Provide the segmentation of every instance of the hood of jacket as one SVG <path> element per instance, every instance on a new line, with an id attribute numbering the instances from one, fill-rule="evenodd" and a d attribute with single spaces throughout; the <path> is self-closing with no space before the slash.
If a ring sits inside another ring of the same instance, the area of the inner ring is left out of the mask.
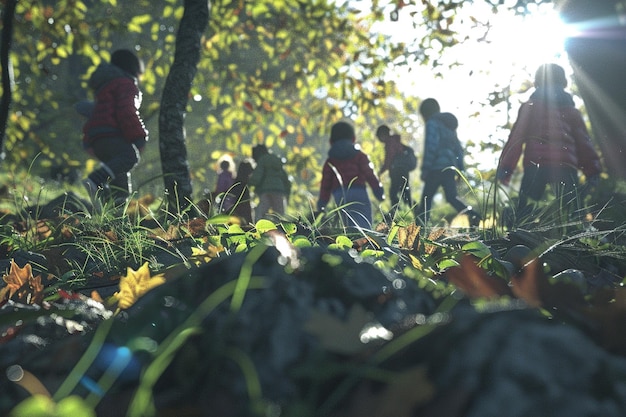
<path id="1" fill-rule="evenodd" d="M 329 158 L 344 160 L 353 158 L 358 152 L 359 146 L 353 143 L 351 139 L 342 139 L 333 143 L 328 153 Z"/>
<path id="2" fill-rule="evenodd" d="M 118 78 L 125 77 L 135 80 L 133 76 L 120 68 L 114 65 L 107 63 L 101 63 L 92 74 L 89 81 L 89 87 L 96 91 L 97 91 L 111 81 Z"/>
<path id="3" fill-rule="evenodd" d="M 571 95 L 563 90 L 559 88 L 537 88 L 532 94 L 530 98 L 531 101 L 541 101 L 560 107 L 574 106 L 575 104 Z"/>
<path id="4" fill-rule="evenodd" d="M 438 113 L 432 116 L 431 118 L 441 123 L 446 127 L 451 130 L 455 131 L 458 127 L 458 119 L 452 113 L 446 112 Z"/>

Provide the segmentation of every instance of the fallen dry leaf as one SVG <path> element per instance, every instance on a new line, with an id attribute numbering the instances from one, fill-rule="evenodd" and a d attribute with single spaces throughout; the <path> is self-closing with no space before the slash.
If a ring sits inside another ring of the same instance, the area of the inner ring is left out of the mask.
<path id="1" fill-rule="evenodd" d="M 202 235 L 206 233 L 206 220 L 202 218 L 194 218 L 189 221 L 186 226 L 191 234 L 193 236 L 197 237 Z"/>
<path id="2" fill-rule="evenodd" d="M 8 297 L 6 298 L 11 298 L 22 286 L 28 282 L 28 278 L 32 275 L 32 270 L 30 264 L 27 264 L 24 268 L 20 268 L 14 261 L 11 261 L 9 274 L 3 276 L 3 281 L 8 285 L 4 287 L 0 293 L 2 299 L 8 292 Z"/>
<path id="3" fill-rule="evenodd" d="M 191 258 L 197 266 L 201 265 L 201 264 L 210 262 L 213 259 L 217 258 L 221 252 L 225 250 L 223 246 L 217 246 L 209 244 L 206 249 L 199 247 L 195 246 L 191 248 L 192 250 Z"/>
<path id="4" fill-rule="evenodd" d="M 130 216 L 137 217 L 135 216 L 145 217 L 151 214 L 150 205 L 154 204 L 155 198 L 152 194 L 148 194 L 138 199 L 134 199 L 129 202 L 127 209 L 127 214 Z"/>
<path id="5" fill-rule="evenodd" d="M 49 224 L 45 221 L 41 220 L 38 220 L 36 226 L 36 231 L 38 238 L 42 241 L 48 238 L 52 235 L 52 231 Z"/>
<path id="6" fill-rule="evenodd" d="M 44 287 L 41 281 L 41 276 L 33 277 L 31 264 L 26 264 L 24 268 L 21 268 L 11 259 L 9 274 L 3 276 L 3 279 L 8 285 L 0 290 L 0 300 L 11 299 L 22 302 L 26 304 L 40 304 L 43 299 L 43 293 Z"/>
<path id="7" fill-rule="evenodd" d="M 511 278 L 511 290 L 516 297 L 522 299 L 530 306 L 535 307 L 539 307 L 543 304 L 541 298 L 541 288 L 549 285 L 547 282 L 547 278 L 541 270 L 541 263 L 536 258 L 525 264 L 520 274 L 514 274 Z"/>
<path id="8" fill-rule="evenodd" d="M 432 230 L 431 231 L 427 237 L 429 241 L 433 242 L 435 241 L 444 235 L 445 235 L 445 229 L 443 228 L 436 228 Z M 432 254 L 436 251 L 437 247 L 436 245 L 425 243 L 424 247 L 425 249 L 425 253 L 428 254 Z"/>
<path id="9" fill-rule="evenodd" d="M 419 246 L 420 242 L 419 238 L 420 234 L 421 226 L 416 225 L 415 223 L 411 223 L 405 227 L 399 227 L 397 237 L 400 249 L 406 249 L 411 251 L 415 251 L 419 250 Z"/>
<path id="10" fill-rule="evenodd" d="M 92 299 L 99 303 L 104 304 L 104 301 L 98 291 L 94 290 L 93 290 L 90 295 Z"/>
<path id="11" fill-rule="evenodd" d="M 127 276 L 121 277 L 119 283 L 120 291 L 115 293 L 113 297 L 118 301 L 118 309 L 126 309 L 130 307 L 143 295 L 150 290 L 164 283 L 165 281 L 163 274 L 161 274 L 151 277 L 147 261 L 136 271 L 129 267 L 127 269 Z"/>
<path id="12" fill-rule="evenodd" d="M 109 230 L 104 232 L 104 236 L 110 241 L 114 243 L 118 242 L 119 240 L 117 233 L 113 230 Z"/>

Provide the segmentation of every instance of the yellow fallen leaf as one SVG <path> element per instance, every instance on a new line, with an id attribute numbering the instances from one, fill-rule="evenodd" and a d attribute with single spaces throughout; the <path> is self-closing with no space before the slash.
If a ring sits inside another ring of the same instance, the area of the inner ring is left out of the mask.
<path id="1" fill-rule="evenodd" d="M 413 255 L 414 254 L 409 254 L 409 256 L 412 266 L 416 269 L 422 271 L 423 269 L 423 265 L 419 258 Z"/>
<path id="2" fill-rule="evenodd" d="M 192 252 L 192 256 L 195 257 L 206 255 L 207 255 L 207 251 L 203 248 L 197 247 L 198 246 L 194 246 L 191 248 Z"/>
<path id="3" fill-rule="evenodd" d="M 115 293 L 114 296 L 118 301 L 118 309 L 126 309 L 130 307 L 143 295 L 150 290 L 164 283 L 165 279 L 163 274 L 159 274 L 153 277 L 151 277 L 147 261 L 136 271 L 129 267 L 128 266 L 126 276 L 120 278 L 119 286 L 121 291 Z"/>
<path id="4" fill-rule="evenodd" d="M 192 254 L 190 259 L 193 260 L 196 266 L 200 266 L 203 263 L 208 263 L 214 258 L 218 256 L 219 252 L 221 252 L 220 248 L 216 246 L 210 245 L 207 250 L 203 248 L 199 247 L 192 247 Z"/>

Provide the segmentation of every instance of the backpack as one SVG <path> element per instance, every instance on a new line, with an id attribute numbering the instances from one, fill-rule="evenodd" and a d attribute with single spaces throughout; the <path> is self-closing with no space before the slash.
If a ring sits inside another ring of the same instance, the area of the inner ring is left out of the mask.
<path id="1" fill-rule="evenodd" d="M 396 171 L 394 170 L 398 170 L 404 172 L 409 172 L 415 170 L 417 166 L 417 158 L 413 149 L 410 146 L 402 144 L 403 150 L 398 154 L 397 154 L 392 163 L 390 169 Z"/>

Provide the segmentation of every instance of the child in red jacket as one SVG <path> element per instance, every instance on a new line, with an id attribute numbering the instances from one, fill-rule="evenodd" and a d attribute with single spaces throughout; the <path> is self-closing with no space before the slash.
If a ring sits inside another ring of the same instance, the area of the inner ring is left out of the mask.
<path id="1" fill-rule="evenodd" d="M 366 188 L 366 183 L 370 186 L 377 200 L 382 201 L 384 197 L 383 187 L 375 173 L 371 162 L 366 154 L 361 151 L 359 146 L 355 144 L 355 135 L 354 128 L 346 122 L 338 122 L 332 126 L 330 137 L 331 147 L 323 167 L 320 192 L 317 207 L 319 211 L 323 211 L 328 203 L 332 194 L 337 207 L 341 207 L 342 217 L 345 225 L 372 229 L 372 212 L 371 203 Z"/>
<path id="2" fill-rule="evenodd" d="M 148 140 L 148 132 L 139 113 L 142 96 L 138 86 L 138 77 L 144 72 L 144 64 L 131 50 L 120 49 L 112 53 L 110 63 L 103 63 L 98 66 L 89 80 L 89 87 L 94 91 L 95 99 L 94 104 L 77 107 L 79 112 L 89 118 L 83 127 L 83 145 L 87 152 L 100 160 L 101 164 L 83 181 L 95 204 L 97 196 L 101 201 L 111 199 L 117 204 L 123 204 L 132 191 L 130 171 L 137 165 L 140 159 L 140 153 Z"/>
<path id="3" fill-rule="evenodd" d="M 576 109 L 571 95 L 564 91 L 567 82 L 564 69 L 557 64 L 544 64 L 535 73 L 535 90 L 528 101 L 522 104 L 516 121 L 510 133 L 509 138 L 502 151 L 497 172 L 498 179 L 505 185 L 509 184 L 510 179 L 523 152 L 523 166 L 524 172 L 519 193 L 518 210 L 526 207 L 529 199 L 540 200 L 544 194 L 547 185 L 551 184 L 556 195 L 563 207 L 570 205 L 577 209 L 580 195 L 578 176 L 578 170 L 583 171 L 589 184 L 597 182 L 601 169 L 600 159 L 593 147 L 585 124 L 580 112 Z"/>

